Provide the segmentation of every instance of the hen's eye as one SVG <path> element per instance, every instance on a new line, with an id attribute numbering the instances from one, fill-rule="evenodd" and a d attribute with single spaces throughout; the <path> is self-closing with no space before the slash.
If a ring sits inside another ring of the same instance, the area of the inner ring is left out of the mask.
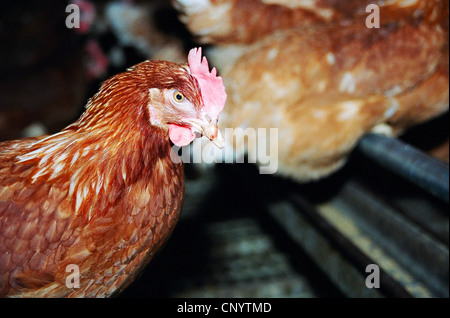
<path id="1" fill-rule="evenodd" d="M 173 95 L 173 96 L 175 100 L 175 101 L 180 102 L 181 102 L 185 99 L 184 95 L 180 92 L 179 91 L 175 91 Z"/>

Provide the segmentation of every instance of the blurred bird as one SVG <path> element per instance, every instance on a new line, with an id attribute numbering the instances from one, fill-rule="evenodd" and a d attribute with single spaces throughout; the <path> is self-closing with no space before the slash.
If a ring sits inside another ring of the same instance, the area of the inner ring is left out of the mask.
<path id="1" fill-rule="evenodd" d="M 415 1 L 339 1 L 233 0 L 199 1 L 174 0 L 174 5 L 180 12 L 180 18 L 199 41 L 212 46 L 207 55 L 223 76 L 229 97 L 220 125 L 221 129 L 229 127 L 242 129 L 226 136 L 224 154 L 233 153 L 234 157 L 259 153 L 258 145 L 270 146 L 268 136 L 252 133 L 263 127 L 268 132 L 270 128 L 278 129 L 277 151 L 270 152 L 271 160 L 279 162 L 277 172 L 300 181 L 307 181 L 325 177 L 343 166 L 350 153 L 363 135 L 372 131 L 397 136 L 409 127 L 439 115 L 448 110 L 449 101 L 448 40 L 448 1 L 437 0 Z M 370 15 L 377 13 L 375 7 L 379 9 L 379 28 L 370 26 L 373 19 Z"/>

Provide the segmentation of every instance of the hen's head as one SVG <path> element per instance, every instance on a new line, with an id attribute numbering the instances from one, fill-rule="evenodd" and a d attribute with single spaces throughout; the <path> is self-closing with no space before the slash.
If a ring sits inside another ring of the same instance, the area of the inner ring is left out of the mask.
<path id="1" fill-rule="evenodd" d="M 171 141 L 178 146 L 184 146 L 190 143 L 198 136 L 203 135 L 210 139 L 214 144 L 221 148 L 223 147 L 223 140 L 217 125 L 219 115 L 225 105 L 226 97 L 225 89 L 221 77 L 216 76 L 215 67 L 210 73 L 207 59 L 201 55 L 201 49 L 192 49 L 189 54 L 187 64 L 179 64 L 163 61 L 147 61 L 130 68 L 128 72 L 136 72 L 144 75 L 148 97 L 148 112 L 151 124 L 168 130 Z"/>

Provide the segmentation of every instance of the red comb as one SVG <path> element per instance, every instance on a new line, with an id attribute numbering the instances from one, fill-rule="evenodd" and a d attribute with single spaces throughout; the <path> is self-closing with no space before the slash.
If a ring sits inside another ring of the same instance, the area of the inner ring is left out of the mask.
<path id="1" fill-rule="evenodd" d="M 206 57 L 202 57 L 202 52 L 201 48 L 195 48 L 190 50 L 188 57 L 188 62 L 191 73 L 198 81 L 201 91 L 205 112 L 213 119 L 217 119 L 220 113 L 223 109 L 227 98 L 224 85 L 221 76 L 216 76 L 217 74 L 215 67 L 209 73 L 209 66 Z"/>

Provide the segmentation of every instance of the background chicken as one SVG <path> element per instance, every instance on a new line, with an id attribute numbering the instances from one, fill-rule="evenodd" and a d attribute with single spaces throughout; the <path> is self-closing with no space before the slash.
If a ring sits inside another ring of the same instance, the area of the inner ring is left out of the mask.
<path id="1" fill-rule="evenodd" d="M 175 12 L 168 1 L 162 0 L 149 0 L 151 1 L 135 2 L 126 1 L 118 2 L 109 2 L 104 5 L 103 12 L 105 22 L 123 45 L 134 47 L 143 55 L 155 59 L 162 59 L 180 63 L 184 61 L 185 57 L 185 47 L 190 47 L 191 45 L 187 30 L 184 29 L 182 24 L 178 19 Z"/>
<path id="2" fill-rule="evenodd" d="M 178 146 L 188 145 L 200 132 L 220 146 L 220 134 L 217 129 L 217 119 L 225 103 L 226 96 L 221 78 L 216 76 L 214 70 L 210 73 L 206 59 L 201 61 L 201 50 L 192 49 L 188 57 L 189 65 L 162 61 L 147 61 L 139 64 L 105 82 L 95 96 L 88 102 L 86 110 L 80 119 L 57 134 L 0 143 L 0 296 L 43 297 L 110 296 L 124 289 L 170 235 L 179 216 L 183 197 L 183 171 L 181 163 L 172 160 L 171 141 Z M 71 288 L 66 286 L 68 265 L 77 265 L 80 273 L 80 286 Z"/>
<path id="3" fill-rule="evenodd" d="M 278 160 L 278 172 L 302 181 L 324 177 L 342 166 L 362 135 L 373 130 L 397 136 L 407 128 L 448 111 L 449 98 L 448 81 L 448 2 L 435 0 L 421 1 L 293 1 L 227 0 L 190 2 L 179 0 L 174 2 L 181 13 L 181 19 L 200 42 L 214 45 L 209 53 L 225 80 L 229 95 L 228 106 L 220 127 L 261 128 L 278 128 L 278 152 L 273 154 L 273 160 Z M 381 28 L 367 28 L 366 4 L 377 4 L 380 9 Z M 238 138 L 234 135 L 226 141 L 227 147 L 232 147 L 237 157 L 241 156 L 243 138 Z M 248 134 L 247 153 L 256 153 L 257 140 Z"/>

